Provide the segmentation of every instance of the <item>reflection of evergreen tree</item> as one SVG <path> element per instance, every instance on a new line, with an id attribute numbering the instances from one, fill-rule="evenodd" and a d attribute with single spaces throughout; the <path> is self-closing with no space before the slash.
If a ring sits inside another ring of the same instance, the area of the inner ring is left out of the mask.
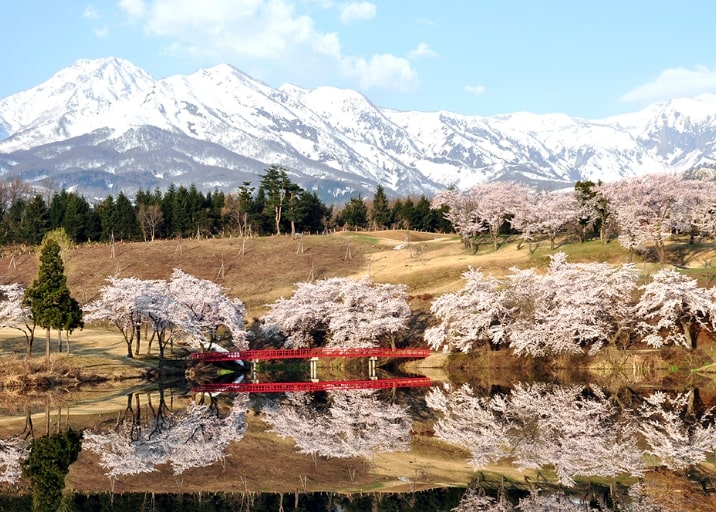
<path id="1" fill-rule="evenodd" d="M 33 511 L 56 511 L 60 502 L 65 483 L 65 477 L 71 464 L 75 462 L 81 448 L 82 433 L 71 430 L 51 436 L 34 439 L 30 446 L 30 455 L 28 459 L 23 465 L 23 475 L 30 479 L 33 491 Z"/>

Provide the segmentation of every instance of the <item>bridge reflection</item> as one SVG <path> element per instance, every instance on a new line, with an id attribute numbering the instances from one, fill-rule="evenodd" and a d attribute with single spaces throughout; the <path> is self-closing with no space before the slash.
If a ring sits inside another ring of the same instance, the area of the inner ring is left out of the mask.
<path id="1" fill-rule="evenodd" d="M 374 380 L 345 380 L 310 382 L 242 382 L 220 383 L 209 383 L 198 385 L 192 388 L 192 392 L 202 392 L 215 393 L 224 392 L 239 393 L 243 392 L 254 393 L 317 391 L 349 390 L 358 389 L 386 389 L 402 387 L 428 387 L 432 385 L 431 379 L 424 377 L 405 377 L 401 378 L 394 378 Z"/>

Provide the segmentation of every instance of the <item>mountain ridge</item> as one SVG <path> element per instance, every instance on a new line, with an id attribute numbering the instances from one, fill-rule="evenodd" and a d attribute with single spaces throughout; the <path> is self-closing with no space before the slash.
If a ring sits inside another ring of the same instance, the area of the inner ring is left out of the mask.
<path id="1" fill-rule="evenodd" d="M 276 89 L 225 63 L 184 75 L 175 75 L 157 80 L 127 60 L 111 57 L 93 60 L 79 60 L 34 88 L 0 99 L 0 176 L 15 176 L 31 183 L 51 179 L 56 185 L 96 197 L 123 190 L 130 195 L 138 189 L 164 188 L 171 183 L 232 190 L 245 181 L 257 182 L 264 169 L 273 164 L 286 166 L 293 181 L 327 199 L 341 200 L 353 194 L 371 194 L 380 183 L 391 196 L 430 195 L 450 185 L 463 189 L 480 182 L 515 180 L 549 188 L 570 187 L 577 179 L 610 181 L 647 173 L 678 172 L 716 161 L 716 96 L 707 94 L 652 104 L 637 112 L 592 121 L 559 113 L 542 115 L 523 112 L 486 117 L 463 115 L 446 111 L 431 112 L 401 111 L 378 107 L 358 91 L 325 86 L 308 90 L 288 83 Z"/>

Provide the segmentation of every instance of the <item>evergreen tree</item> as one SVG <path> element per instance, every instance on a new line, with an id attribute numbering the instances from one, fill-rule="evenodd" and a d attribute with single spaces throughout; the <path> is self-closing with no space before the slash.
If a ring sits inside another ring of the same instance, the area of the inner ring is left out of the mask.
<path id="1" fill-rule="evenodd" d="M 123 192 L 120 192 L 114 204 L 111 216 L 115 239 L 126 240 L 133 240 L 137 238 L 139 231 L 137 216 L 134 207 L 131 202 Z"/>
<path id="2" fill-rule="evenodd" d="M 390 227 L 393 221 L 393 213 L 390 208 L 388 200 L 383 187 L 379 185 L 376 190 L 373 200 L 373 204 L 371 214 L 372 229 L 384 229 Z"/>
<path id="3" fill-rule="evenodd" d="M 421 195 L 417 202 L 415 203 L 411 218 L 411 225 L 414 230 L 425 231 L 433 231 L 435 220 L 435 214 L 433 210 L 431 210 L 430 203 L 424 195 Z"/>
<path id="4" fill-rule="evenodd" d="M 173 238 L 181 233 L 175 219 L 175 211 L 177 200 L 177 187 L 172 183 L 165 192 L 162 197 L 161 204 L 161 208 L 163 219 L 159 233 L 159 238 Z"/>
<path id="5" fill-rule="evenodd" d="M 96 205 L 93 209 L 100 223 L 100 239 L 104 241 L 110 240 L 114 229 L 112 215 L 115 207 L 114 202 L 114 198 L 109 194 L 104 200 Z"/>
<path id="6" fill-rule="evenodd" d="M 24 243 L 32 245 L 39 245 L 49 228 L 49 212 L 42 195 L 36 195 L 26 206 L 22 218 L 21 232 Z"/>
<path id="7" fill-rule="evenodd" d="M 83 327 L 81 306 L 71 295 L 66 283 L 66 278 L 60 252 L 60 246 L 54 239 L 45 240 L 41 250 L 38 276 L 33 282 L 31 287 L 26 290 L 24 302 L 26 306 L 30 307 L 35 324 L 46 329 L 46 359 L 50 354 L 50 330 L 53 328 L 70 332 L 78 327 Z"/>
<path id="8" fill-rule="evenodd" d="M 307 231 L 313 233 L 319 233 L 325 231 L 331 215 L 331 210 L 321 201 L 316 193 L 312 192 L 302 191 L 299 198 L 297 227 L 299 231 Z"/>
<path id="9" fill-rule="evenodd" d="M 264 225 L 272 225 L 274 234 L 281 234 L 281 222 L 285 217 L 284 209 L 289 198 L 289 191 L 296 187 L 290 182 L 286 169 L 280 166 L 273 165 L 268 168 L 263 176 L 261 176 L 258 193 L 263 200 L 261 213 L 263 217 Z"/>
<path id="10" fill-rule="evenodd" d="M 12 202 L 3 219 L 5 232 L 4 236 L 7 242 L 12 243 L 23 243 L 22 224 L 27 202 L 24 198 L 16 197 Z"/>
<path id="11" fill-rule="evenodd" d="M 415 206 L 411 197 L 407 197 L 398 211 L 397 204 L 396 202 L 395 217 L 396 221 L 398 224 L 399 228 L 408 229 L 412 229 L 413 225 L 412 224 Z"/>
<path id="12" fill-rule="evenodd" d="M 349 202 L 345 205 L 341 215 L 342 224 L 346 226 L 358 229 L 368 227 L 368 216 L 367 207 L 363 199 L 360 195 L 355 198 L 351 198 Z"/>
<path id="13" fill-rule="evenodd" d="M 50 201 L 49 210 L 50 230 L 53 230 L 62 227 L 69 197 L 69 193 L 64 189 L 59 193 L 55 193 Z"/>

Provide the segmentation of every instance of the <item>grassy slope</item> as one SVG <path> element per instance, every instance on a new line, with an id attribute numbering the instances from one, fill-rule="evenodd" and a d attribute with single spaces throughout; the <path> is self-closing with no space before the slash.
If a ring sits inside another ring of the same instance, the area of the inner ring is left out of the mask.
<path id="1" fill-rule="evenodd" d="M 303 254 L 298 252 L 298 242 L 288 237 L 271 237 L 247 240 L 245 244 L 239 239 L 166 241 L 116 245 L 114 259 L 107 245 L 90 245 L 78 247 L 65 254 L 68 283 L 75 297 L 83 303 L 93 299 L 109 274 L 145 278 L 169 278 L 173 268 L 179 268 L 200 278 L 213 280 L 225 286 L 229 295 L 239 297 L 247 304 L 250 318 L 257 318 L 266 311 L 266 304 L 291 293 L 294 283 L 307 279 L 312 274 L 315 279 L 337 276 L 370 277 L 378 282 L 405 283 L 414 299 L 412 307 L 426 309 L 431 297 L 461 288 L 460 276 L 469 266 L 478 267 L 487 273 L 501 275 L 514 266 L 534 266 L 544 268 L 553 252 L 543 244 L 531 255 L 525 246 L 518 250 L 514 243 L 506 243 L 496 251 L 484 244 L 476 255 L 466 251 L 456 237 L 400 232 L 345 233 L 306 237 Z M 316 476 L 313 489 L 340 488 L 350 490 L 345 478 L 351 468 L 360 468 L 354 486 L 386 487 L 401 491 L 399 476 L 409 475 L 419 465 L 433 475 L 428 487 L 439 481 L 466 482 L 472 475 L 461 454 L 446 454 L 451 448 L 429 438 L 416 436 L 417 449 L 405 454 L 377 456 L 371 471 L 361 461 L 345 461 L 320 470 L 308 458 L 295 455 L 290 442 L 277 443 L 276 465 Z M 85 369 L 119 377 L 138 376 L 141 370 L 126 364 L 124 343 L 115 332 L 99 328 L 88 328 L 72 336 L 72 358 L 80 358 Z M 604 261 L 615 263 L 626 261 L 627 254 L 615 243 L 604 246 L 595 241 L 585 244 L 567 243 L 556 249 L 566 251 L 571 261 Z M 37 272 L 35 255 L 6 252 L 0 258 L 0 276 L 3 282 L 31 283 Z M 713 283 L 709 264 L 714 255 L 714 247 L 702 246 L 695 250 L 673 251 L 674 262 L 689 269 L 704 285 Z M 106 478 L 98 474 L 91 455 L 86 453 L 72 469 L 69 480 L 73 486 L 86 489 L 106 489 Z M 251 461 L 253 447 L 257 449 L 266 442 L 263 423 L 257 418 L 251 420 L 250 434 L 228 461 Z M 487 386 L 506 379 L 504 368 L 491 371 L 483 364 L 465 363 L 465 369 L 478 382 Z M 173 491 L 174 480 L 157 475 L 118 483 L 117 490 L 132 490 L 137 483 L 143 490 L 151 480 L 153 489 Z M 238 475 L 251 475 L 267 468 L 233 467 L 227 466 L 225 490 L 241 491 Z M 251 480 L 287 492 L 296 488 L 280 471 L 272 478 L 267 474 Z M 0 331 L 4 354 L 22 350 L 22 342 L 13 331 Z M 203 478 L 217 479 L 217 475 L 209 469 L 194 471 L 192 481 L 199 487 Z M 116 395 L 116 410 L 120 412 L 127 401 L 119 389 L 106 391 Z M 650 361 L 633 368 L 641 376 L 653 371 Z M 603 370 L 607 381 L 616 379 L 611 369 Z M 654 265 L 639 262 L 645 272 L 653 271 Z M 52 408 L 64 401 L 60 398 L 52 398 Z M 83 402 L 90 411 L 94 402 L 91 398 Z M 405 243 L 408 235 L 411 247 L 394 248 Z M 16 417 L 14 427 L 20 429 L 21 418 Z M 42 352 L 41 339 L 35 349 Z M 272 463 L 267 470 L 278 471 Z M 498 367 L 503 361 L 492 359 Z M 352 258 L 346 258 L 349 248 Z"/>

